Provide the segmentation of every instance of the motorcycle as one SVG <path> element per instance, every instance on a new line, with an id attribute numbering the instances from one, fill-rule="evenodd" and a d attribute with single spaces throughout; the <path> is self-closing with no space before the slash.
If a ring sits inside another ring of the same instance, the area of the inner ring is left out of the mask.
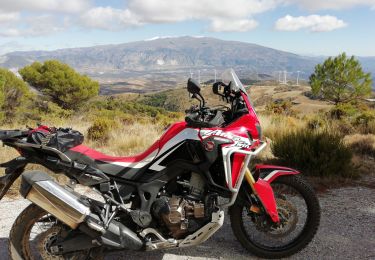
<path id="1" fill-rule="evenodd" d="M 235 238 L 252 254 L 266 258 L 279 258 L 289 256 L 301 250 L 311 241 L 318 229 L 320 218 L 320 206 L 312 187 L 300 176 L 298 171 L 290 168 L 268 165 L 256 165 L 250 169 L 250 161 L 268 145 L 263 139 L 260 123 L 245 88 L 234 71 L 230 69 L 225 71 L 220 82 L 215 82 L 212 87 L 213 92 L 229 105 L 213 107 L 208 107 L 202 94 L 200 85 L 192 79 L 188 80 L 187 89 L 192 98 L 199 100 L 199 104 L 187 110 L 185 121 L 172 124 L 160 138 L 144 152 L 132 157 L 117 157 L 109 156 L 83 145 L 83 135 L 71 129 L 42 126 L 25 130 L 0 130 L 0 139 L 5 145 L 16 149 L 21 156 L 0 165 L 5 168 L 5 176 L 0 178 L 0 200 L 15 180 L 22 175 L 20 194 L 32 203 L 16 218 L 10 233 L 9 242 L 9 254 L 12 259 L 99 259 L 109 252 L 120 250 L 133 250 L 146 251 L 193 246 L 203 243 L 223 226 L 226 209 L 228 213 Z M 23 171 L 28 163 L 40 164 L 57 174 L 62 173 L 69 177 L 69 183 L 63 187 L 50 176 L 42 171 Z M 75 187 L 77 183 L 88 187 L 91 192 L 82 194 L 76 192 Z M 97 196 L 88 196 L 92 192 Z"/>

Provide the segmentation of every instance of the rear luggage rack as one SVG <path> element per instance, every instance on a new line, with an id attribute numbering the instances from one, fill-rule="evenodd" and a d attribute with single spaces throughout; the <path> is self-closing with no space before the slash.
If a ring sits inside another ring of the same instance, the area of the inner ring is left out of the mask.
<path id="1" fill-rule="evenodd" d="M 0 140 L 8 139 L 18 137 L 24 136 L 25 138 L 28 135 L 29 131 L 30 130 L 0 130 Z"/>

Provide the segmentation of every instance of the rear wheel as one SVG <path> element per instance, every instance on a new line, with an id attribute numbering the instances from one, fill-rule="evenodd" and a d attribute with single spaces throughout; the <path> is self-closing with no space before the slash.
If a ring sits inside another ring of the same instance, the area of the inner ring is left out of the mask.
<path id="1" fill-rule="evenodd" d="M 64 225 L 51 215 L 39 207 L 33 204 L 31 204 L 18 216 L 10 231 L 9 244 L 8 251 L 9 249 L 9 256 L 13 259 L 17 260 L 22 259 L 34 259 L 53 260 L 68 259 L 73 260 L 85 259 L 100 259 L 100 254 L 95 256 L 94 258 L 93 251 L 88 250 L 77 252 L 67 255 L 56 255 L 51 252 L 50 245 L 59 238 Z"/>
<path id="2" fill-rule="evenodd" d="M 262 214 L 257 214 L 252 211 L 243 203 L 237 203 L 231 207 L 230 214 L 231 224 L 234 234 L 242 245 L 253 254 L 260 257 L 269 258 L 278 258 L 290 256 L 303 249 L 312 239 L 316 233 L 320 222 L 320 208 L 318 200 L 315 193 L 310 185 L 299 176 L 288 175 L 277 178 L 271 185 L 274 191 L 276 201 L 280 220 L 280 224 L 275 224 L 270 221 L 269 217 Z"/>

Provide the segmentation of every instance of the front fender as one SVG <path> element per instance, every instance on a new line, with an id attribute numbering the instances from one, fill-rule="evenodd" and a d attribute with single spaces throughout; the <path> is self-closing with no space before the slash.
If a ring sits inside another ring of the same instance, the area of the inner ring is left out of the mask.
<path id="1" fill-rule="evenodd" d="M 253 171 L 254 178 L 257 179 L 261 178 L 263 180 L 269 183 L 271 183 L 277 178 L 284 175 L 295 175 L 300 173 L 300 172 L 294 169 L 280 166 L 270 165 L 262 165 L 258 164 L 260 165 L 256 165 L 254 170 Z"/>
<path id="2" fill-rule="evenodd" d="M 277 209 L 276 201 L 273 190 L 270 184 L 278 177 L 284 175 L 290 175 L 299 174 L 298 171 L 290 168 L 278 166 L 268 165 L 256 165 L 252 177 L 248 176 L 251 174 L 248 170 L 246 179 L 252 188 L 256 196 L 258 197 L 267 213 L 275 224 L 276 223 L 279 222 L 278 210 Z"/>

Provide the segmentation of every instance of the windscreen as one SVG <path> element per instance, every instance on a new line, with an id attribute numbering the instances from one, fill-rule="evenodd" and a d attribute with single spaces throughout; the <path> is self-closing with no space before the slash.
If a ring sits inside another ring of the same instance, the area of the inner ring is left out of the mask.
<path id="1" fill-rule="evenodd" d="M 233 69 L 229 69 L 224 71 L 221 77 L 222 82 L 228 85 L 229 84 L 232 91 L 237 92 L 241 90 L 246 94 L 247 94 L 245 89 L 242 83 L 241 82 Z"/>

